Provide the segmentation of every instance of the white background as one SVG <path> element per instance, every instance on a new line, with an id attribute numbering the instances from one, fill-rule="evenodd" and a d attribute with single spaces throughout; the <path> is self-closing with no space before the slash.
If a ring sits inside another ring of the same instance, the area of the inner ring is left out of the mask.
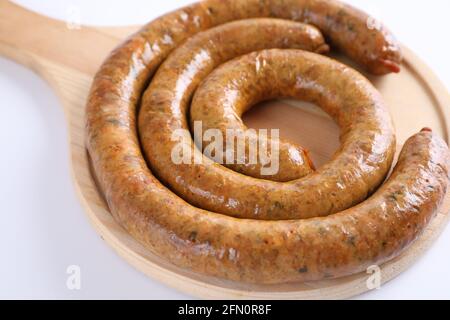
<path id="1" fill-rule="evenodd" d="M 72 185 L 68 163 L 68 151 L 66 127 L 60 103 L 47 84 L 30 71 L 4 58 L 0 58 L 0 118 L 2 122 L 0 129 L 1 144 L 0 169 L 0 217 L 2 229 L 0 233 L 0 298 L 82 298 L 173 299 L 189 297 L 148 278 L 134 269 L 116 255 L 100 238 L 89 224 L 77 199 Z M 366 10 L 386 23 L 403 43 L 410 47 L 432 68 L 448 87 L 450 86 L 449 41 L 448 41 L 450 1 L 444 0 L 347 0 L 355 5 Z M 79 7 L 83 24 L 112 25 L 122 25 L 143 23 L 161 14 L 190 2 L 185 0 L 146 1 L 142 0 L 112 1 L 101 1 L 21 0 L 16 2 L 44 14 L 61 19 L 67 19 L 69 5 Z M 450 298 L 450 254 L 448 249 L 450 242 L 450 226 L 433 247 L 414 266 L 378 291 L 368 293 L 358 298 L 371 299 L 385 299 Z M 66 268 L 70 265 L 80 265 L 82 278 L 80 291 L 71 291 L 66 288 Z"/>

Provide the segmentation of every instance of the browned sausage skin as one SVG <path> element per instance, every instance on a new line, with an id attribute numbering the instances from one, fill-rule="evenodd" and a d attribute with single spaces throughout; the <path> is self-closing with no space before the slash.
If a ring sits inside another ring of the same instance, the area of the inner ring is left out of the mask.
<path id="1" fill-rule="evenodd" d="M 395 38 L 384 25 L 374 27 L 370 25 L 371 17 L 359 10 L 342 2 L 333 0 L 273 0 L 227 1 L 217 0 L 215 1 L 206 1 L 202 3 L 212 15 L 213 19 L 224 23 L 231 20 L 267 16 L 309 23 L 318 27 L 325 35 L 332 45 L 343 52 L 351 58 L 367 68 L 373 74 L 381 75 L 393 72 L 399 72 L 402 59 L 401 48 Z"/>
<path id="2" fill-rule="evenodd" d="M 200 125 L 203 132 L 211 132 L 210 136 L 219 131 L 214 139 L 221 139 L 225 142 L 232 140 L 232 145 L 224 143 L 218 152 L 210 152 L 215 146 L 211 142 L 212 138 L 204 139 L 194 135 L 198 147 L 202 150 L 204 155 L 235 171 L 251 177 L 281 182 L 287 182 L 301 178 L 313 172 L 314 166 L 305 149 L 299 145 L 284 140 L 278 139 L 275 153 L 270 147 L 276 143 L 264 133 L 262 138 L 256 130 L 250 130 L 243 124 L 242 115 L 258 102 L 269 99 L 292 95 L 292 90 L 280 81 L 277 73 L 267 72 L 266 61 L 263 56 L 257 55 L 256 57 L 230 62 L 215 70 L 206 78 L 196 91 L 190 106 L 190 129 Z M 267 161 L 262 161 L 258 154 L 260 146 L 266 146 L 267 159 L 276 158 L 279 163 L 274 173 L 267 172 Z M 239 155 L 235 140 L 244 142 Z"/>
<path id="3" fill-rule="evenodd" d="M 111 193 L 116 180 L 131 172 L 126 159 L 141 157 L 135 127 L 136 104 L 147 82 L 161 63 L 170 52 L 188 37 L 198 32 L 229 21 L 254 17 L 267 17 L 294 18 L 301 21 L 303 17 L 316 17 L 313 22 L 320 27 L 330 29 L 331 23 L 338 27 L 346 23 L 330 13 L 337 11 L 345 12 L 351 21 L 358 21 L 357 25 L 362 29 L 367 17 L 360 13 L 355 14 L 353 9 L 344 6 L 338 1 L 306 1 L 212 0 L 197 3 L 170 13 L 150 23 L 115 50 L 105 62 L 95 77 L 87 106 L 87 145 L 92 159 L 98 159 L 94 165 L 98 175 L 102 177 L 101 186 L 107 195 Z M 361 63 L 368 62 L 374 71 L 380 67 L 373 67 L 377 60 L 393 57 L 400 61 L 398 46 L 390 43 L 391 36 L 377 30 L 372 30 L 368 32 L 360 32 L 356 38 L 349 39 L 340 32 L 328 36 L 340 47 L 348 46 L 346 51 Z M 122 193 L 129 189 L 126 185 L 122 185 Z M 328 18 L 320 20 L 320 16 Z"/>
<path id="4" fill-rule="evenodd" d="M 326 233 L 325 237 L 317 238 L 317 234 L 334 229 L 319 221 L 329 221 L 332 217 L 312 220 L 276 222 L 241 220 L 218 215 L 194 208 L 173 194 L 152 175 L 142 155 L 136 132 L 136 106 L 148 81 L 168 54 L 188 37 L 199 32 L 229 21 L 257 17 L 295 18 L 301 21 L 311 16 L 319 28 L 329 30 L 333 23 L 344 31 L 345 23 L 329 13 L 341 4 L 334 1 L 306 1 L 215 0 L 201 2 L 166 15 L 150 23 L 114 51 L 104 63 L 94 79 L 87 106 L 87 146 L 98 181 L 113 215 L 132 235 L 150 249 L 176 265 L 212 275 L 242 281 L 271 283 L 332 277 L 359 271 L 368 263 L 384 261 L 398 254 L 404 245 L 418 236 L 442 199 L 447 180 L 444 173 L 444 156 L 448 152 L 438 138 L 422 134 L 410 144 L 423 151 L 424 158 L 416 157 L 424 166 L 408 188 L 414 194 L 423 195 L 418 198 L 406 197 L 415 201 L 420 213 L 415 212 L 411 220 L 418 228 L 403 228 L 411 214 L 396 215 L 402 222 L 397 231 L 395 221 L 386 229 L 393 232 L 381 237 L 374 228 L 369 228 L 371 222 L 377 223 L 376 219 L 367 222 L 365 213 L 360 212 L 361 220 L 350 218 L 349 231 L 361 226 L 357 255 L 347 249 L 341 252 L 340 248 L 345 245 L 347 236 L 341 231 L 333 242 L 327 240 L 333 233 Z M 389 40 L 391 36 L 385 32 L 364 30 L 357 35 L 350 36 L 338 32 L 326 34 L 334 44 L 375 73 L 381 74 L 396 70 L 396 68 L 386 68 L 385 60 L 391 66 L 397 67 L 401 61 L 398 45 Z M 354 16 L 353 10 L 343 9 L 357 22 L 358 28 L 349 27 L 353 30 L 363 30 L 365 17 Z M 428 189 L 422 190 L 426 176 L 431 177 Z M 339 215 L 336 226 L 348 222 Z M 321 261 L 320 252 L 325 254 L 326 260 Z M 364 258 L 359 264 L 358 253 Z M 305 249 L 297 256 L 298 248 Z M 367 228 L 370 236 L 363 236 Z"/>
<path id="5" fill-rule="evenodd" d="M 155 175 L 181 197 L 190 203 L 204 209 L 240 218 L 271 220 L 308 218 L 332 214 L 346 209 L 366 199 L 384 180 L 391 166 L 395 150 L 395 134 L 388 110 L 379 92 L 359 73 L 333 60 L 316 54 L 298 50 L 271 50 L 256 52 L 230 63 L 231 67 L 219 68 L 222 76 L 230 69 L 238 68 L 236 76 L 230 71 L 233 80 L 245 74 L 251 77 L 238 85 L 243 94 L 260 96 L 270 92 L 316 103 L 336 120 L 341 128 L 341 146 L 330 162 L 316 172 L 301 179 L 283 183 L 251 178 L 232 171 L 203 156 L 199 150 L 195 149 L 191 158 L 185 163 L 174 162 L 173 154 L 180 142 L 173 138 L 173 131 L 188 130 L 187 114 L 192 95 L 202 78 L 223 62 L 237 56 L 272 45 L 273 39 L 282 39 L 271 34 L 265 37 L 260 22 L 242 29 L 239 22 L 234 22 L 204 32 L 191 38 L 172 53 L 159 69 L 143 98 L 139 118 L 139 130 L 143 149 L 149 164 Z M 249 40 L 243 45 L 233 42 L 236 33 L 244 34 Z M 252 71 L 258 67 L 259 72 L 252 77 Z M 190 137 L 187 148 L 193 143 Z M 203 57 L 200 64 L 198 57 Z"/>
<path id="6" fill-rule="evenodd" d="M 194 208 L 169 191 L 153 177 L 149 175 L 122 179 L 127 183 L 133 178 L 136 186 L 126 194 L 115 193 L 110 200 L 117 204 L 113 214 L 133 236 L 153 251 L 179 266 L 210 275 L 241 281 L 256 283 L 279 283 L 295 281 L 307 281 L 344 276 L 365 270 L 369 266 L 387 261 L 403 252 L 421 234 L 435 214 L 447 190 L 449 167 L 449 152 L 445 143 L 437 136 L 427 131 L 416 135 L 407 142 L 392 176 L 379 191 L 362 204 L 330 217 L 290 221 L 264 221 L 236 219 Z M 146 164 L 136 162 L 135 166 L 144 168 Z"/>
<path id="7" fill-rule="evenodd" d="M 152 123 L 146 123 L 146 120 L 142 120 L 143 126 L 151 126 L 158 131 L 161 123 L 156 124 L 157 119 L 151 115 L 155 113 L 162 114 L 164 106 L 174 111 L 178 104 L 183 106 L 174 113 L 187 113 L 182 109 L 188 107 L 189 93 L 193 91 L 203 75 L 207 74 L 210 69 L 219 63 L 240 54 L 266 48 L 295 48 L 322 53 L 328 50 L 322 35 L 315 27 L 295 22 L 277 19 L 260 18 L 236 21 L 202 33 L 195 37 L 198 41 L 190 41 L 182 47 L 189 53 L 179 54 L 173 58 L 174 63 L 167 62 L 163 74 L 158 73 L 158 78 L 163 81 L 154 80 L 162 86 L 150 88 L 145 96 L 152 96 L 148 99 L 144 98 L 142 113 L 153 118 Z M 300 178 L 313 172 L 312 163 L 306 152 L 301 146 L 284 143 L 280 146 L 279 168 L 274 169 L 272 174 L 264 174 L 263 166 L 258 163 L 244 166 L 230 164 L 229 167 L 248 176 L 279 181 L 288 181 Z M 153 145 L 154 137 L 143 131 L 141 136 L 144 142 Z M 188 128 L 184 117 L 175 119 L 175 117 L 169 121 L 180 121 L 187 132 Z M 172 150 L 173 143 L 161 140 L 160 143 L 165 145 L 165 150 Z M 182 129 L 174 124 L 170 126 L 168 133 L 171 137 L 176 129 Z M 146 106 L 148 100 L 154 104 L 150 111 Z M 249 147 L 253 141 L 248 141 L 245 145 Z M 193 122 L 191 128 L 196 127 Z M 270 139 L 267 144 L 272 145 Z M 204 128 L 206 130 L 217 128 Z M 178 102 L 178 97 L 183 97 Z M 227 165 L 226 161 L 220 161 Z M 278 156 L 273 153 L 272 157 Z"/>

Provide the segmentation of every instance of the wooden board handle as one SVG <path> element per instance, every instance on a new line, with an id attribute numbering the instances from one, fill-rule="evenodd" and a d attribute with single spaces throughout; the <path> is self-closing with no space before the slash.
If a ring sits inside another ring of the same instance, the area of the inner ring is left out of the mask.
<path id="1" fill-rule="evenodd" d="M 12 59 L 27 65 L 34 61 L 33 57 L 38 57 L 51 59 L 57 50 L 59 44 L 66 34 L 68 29 L 64 28 L 64 24 L 55 20 L 37 14 L 6 0 L 0 0 L 0 52 Z"/>
<path id="2" fill-rule="evenodd" d="M 97 28 L 80 25 L 75 28 L 71 27 L 73 25 L 37 14 L 6 0 L 0 0 L 0 53 L 16 61 L 36 70 L 36 63 L 45 60 L 74 70 L 92 76 L 110 50 L 114 48 L 119 42 L 120 37 L 116 35 L 112 28 Z"/>

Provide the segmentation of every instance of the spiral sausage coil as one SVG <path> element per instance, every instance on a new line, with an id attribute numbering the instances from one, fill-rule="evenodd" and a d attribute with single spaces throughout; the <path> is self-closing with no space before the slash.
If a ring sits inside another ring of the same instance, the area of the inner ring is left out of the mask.
<path id="1" fill-rule="evenodd" d="M 99 186 L 115 219 L 136 239 L 149 249 L 177 266 L 205 274 L 236 281 L 267 284 L 317 280 L 340 277 L 363 271 L 370 265 L 383 263 L 399 255 L 420 236 L 439 208 L 447 190 L 450 157 L 447 145 L 434 133 L 424 130 L 411 138 L 405 145 L 392 175 L 383 183 L 391 167 L 395 151 L 395 134 L 390 116 L 382 97 L 364 77 L 354 70 L 320 54 L 329 50 L 325 40 L 374 74 L 381 75 L 399 71 L 401 60 L 400 47 L 386 28 L 369 28 L 367 15 L 338 1 L 324 0 L 206 0 L 172 12 L 148 24 L 112 52 L 96 75 L 88 98 L 86 123 L 87 147 Z M 281 164 L 287 175 L 269 178 L 242 174 L 255 168 L 225 167 L 202 155 L 201 145 L 192 149 L 202 163 L 176 164 L 171 157 L 174 145 L 171 136 L 179 129 L 189 129 L 191 120 L 204 120 L 213 127 L 216 123 L 240 123 L 240 113 L 230 122 L 216 116 L 226 108 L 243 112 L 259 100 L 287 96 L 312 101 L 329 113 L 341 127 L 341 148 L 329 163 L 315 171 L 302 147 L 282 142 L 280 160 L 305 159 L 299 163 Z"/>

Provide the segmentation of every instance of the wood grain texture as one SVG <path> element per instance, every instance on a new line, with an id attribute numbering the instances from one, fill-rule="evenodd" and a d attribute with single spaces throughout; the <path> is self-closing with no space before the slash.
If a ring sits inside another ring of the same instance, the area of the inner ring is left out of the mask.
<path id="1" fill-rule="evenodd" d="M 135 267 L 149 276 L 191 295 L 204 298 L 283 299 L 334 299 L 351 297 L 367 291 L 368 274 L 360 274 L 345 278 L 310 283 L 260 286 L 239 283 L 208 277 L 175 267 L 141 246 L 114 221 L 97 189 L 91 174 L 84 142 L 84 112 L 87 95 L 93 75 L 106 55 L 128 34 L 134 31 L 139 27 L 109 28 L 98 28 L 82 26 L 80 30 L 71 30 L 62 22 L 47 18 L 23 9 L 5 0 L 0 0 L 0 53 L 31 68 L 49 82 L 60 98 L 65 111 L 69 132 L 73 179 L 76 190 L 90 220 L 103 239 L 121 256 Z M 400 146 L 410 136 L 424 127 L 430 127 L 449 142 L 450 130 L 450 98 L 446 89 L 434 75 L 412 52 L 405 48 L 405 60 L 401 74 L 382 77 L 368 76 L 386 99 L 395 122 Z M 317 107 L 297 101 L 277 101 L 263 104 L 245 115 L 246 125 L 256 128 L 281 128 L 281 135 L 310 149 L 315 161 L 320 165 L 326 162 L 338 147 L 338 129 L 331 119 Z M 437 216 L 420 239 L 403 255 L 381 266 L 383 283 L 391 280 L 414 263 L 432 244 L 447 224 L 450 208 L 450 193 Z M 335 57 L 347 63 L 352 64 L 342 57 Z"/>

